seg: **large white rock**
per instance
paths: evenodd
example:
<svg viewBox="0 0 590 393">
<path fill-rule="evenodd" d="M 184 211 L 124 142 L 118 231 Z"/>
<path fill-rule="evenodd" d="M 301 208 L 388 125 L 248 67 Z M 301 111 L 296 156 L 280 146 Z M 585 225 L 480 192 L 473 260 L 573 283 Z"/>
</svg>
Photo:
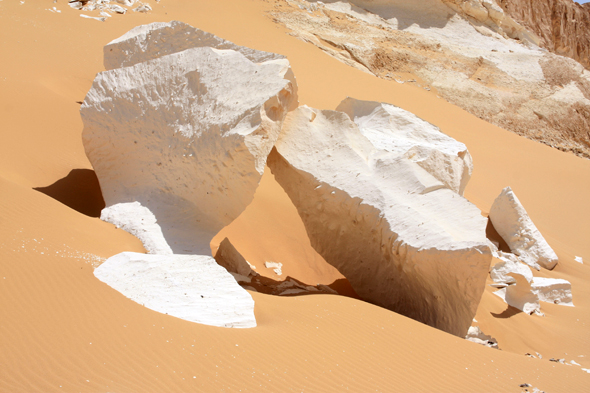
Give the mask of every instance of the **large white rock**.
<svg viewBox="0 0 590 393">
<path fill-rule="evenodd" d="M 101 212 L 101 220 L 111 223 L 135 236 L 143 243 L 144 247 L 149 254 L 169 255 L 174 253 L 166 241 L 164 237 L 161 229 L 157 222 L 156 218 L 149 209 L 143 206 L 138 202 L 131 203 L 120 203 L 104 208 Z"/>
<path fill-rule="evenodd" d="M 285 113 L 297 105 L 296 88 L 287 59 L 271 59 L 257 64 L 237 51 L 203 47 L 194 48 L 160 57 L 165 51 L 142 51 L 140 34 L 154 38 L 160 30 L 158 24 L 134 29 L 142 32 L 133 36 L 137 45 L 128 47 L 139 53 L 143 62 L 98 74 L 80 110 L 84 124 L 83 139 L 86 153 L 97 174 L 107 206 L 138 201 L 155 215 L 166 240 L 175 254 L 193 254 L 210 255 L 210 241 L 217 232 L 236 218 L 252 200 L 265 166 L 267 157 L 278 136 Z M 180 31 L 166 35 L 166 49 L 186 39 Z M 133 52 L 127 52 L 129 60 L 138 61 Z M 215 40 L 209 36 L 208 44 L 214 45 Z"/>
<path fill-rule="evenodd" d="M 509 273 L 515 279 L 516 283 L 508 286 L 499 290 L 494 293 L 505 301 L 509 305 L 518 309 L 528 314 L 536 313 L 540 312 L 539 296 L 532 291 L 531 283 L 522 275 L 517 273 Z"/>
<path fill-rule="evenodd" d="M 514 254 L 518 255 L 521 260 L 530 266 L 538 270 L 540 269 L 539 265 L 547 269 L 553 269 L 558 261 L 558 257 L 549 245 L 531 220 L 526 211 L 510 187 L 506 187 L 496 199 L 493 204 L 490 210 L 489 217 L 498 233 L 506 242 Z"/>
<path fill-rule="evenodd" d="M 561 305 L 570 306 L 574 306 L 572 297 L 571 284 L 569 281 L 562 279 L 549 278 L 535 277 L 531 285 L 532 292 L 538 296 L 540 301 L 548 302 Z"/>
<path fill-rule="evenodd" d="M 286 59 L 282 55 L 256 50 L 250 48 L 239 46 L 233 43 L 179 21 L 157 22 L 145 25 L 137 26 L 122 36 L 108 43 L 104 48 L 104 65 L 107 70 L 116 68 L 125 67 L 189 49 L 199 47 L 209 47 L 221 50 L 233 50 L 239 52 L 254 63 L 261 63 L 271 60 Z"/>
<path fill-rule="evenodd" d="M 366 138 L 347 114 L 335 111 L 321 111 L 302 106 L 287 116 L 281 135 L 269 157 L 268 165 L 298 210 L 314 248 L 331 264 L 347 277 L 357 293 L 364 299 L 464 338 L 482 296 L 491 256 L 485 235 L 486 220 L 475 206 L 450 189 L 415 162 L 397 153 L 386 150 L 388 144 L 381 145 Z"/>
<path fill-rule="evenodd" d="M 256 326 L 254 314 L 254 301 L 248 292 L 239 286 L 233 277 L 211 257 L 191 255 L 153 255 L 125 252 L 112 257 L 93 271 L 96 277 L 132 300 L 150 309 L 186 320 L 213 326 L 247 328 Z"/>
<path fill-rule="evenodd" d="M 505 284 L 507 285 L 516 283 L 516 279 L 510 273 L 516 273 L 522 275 L 529 283 L 533 281 L 533 274 L 530 268 L 526 265 L 520 262 L 517 257 L 511 254 L 498 251 L 493 253 L 494 257 L 498 258 L 501 262 L 495 264 L 490 270 L 490 276 L 495 283 L 500 284 Z"/>
<path fill-rule="evenodd" d="M 423 120 L 411 113 L 393 105 L 377 102 L 357 100 L 353 98 L 346 98 L 336 109 L 346 113 L 357 124 L 362 134 L 370 140 L 373 145 L 394 154 L 405 157 L 419 165 L 448 188 L 462 195 L 474 169 L 471 157 L 465 145 L 442 133 L 439 128 Z"/>
</svg>

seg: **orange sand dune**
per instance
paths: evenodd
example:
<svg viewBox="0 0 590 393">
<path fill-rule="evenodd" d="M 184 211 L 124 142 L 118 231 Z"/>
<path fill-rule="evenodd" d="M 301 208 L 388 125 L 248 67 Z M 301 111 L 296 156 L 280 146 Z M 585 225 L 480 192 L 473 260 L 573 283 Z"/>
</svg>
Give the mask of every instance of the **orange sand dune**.
<svg viewBox="0 0 590 393">
<path fill-rule="evenodd" d="M 548 362 L 549 357 L 567 358 L 590 368 L 590 267 L 590 204 L 590 162 L 519 137 L 484 122 L 418 88 L 380 80 L 339 63 L 312 46 L 290 37 L 264 13 L 277 3 L 263 0 L 161 0 L 149 14 L 115 15 L 105 23 L 82 18 L 63 1 L 4 1 L 0 2 L 0 135 L 0 392 L 101 391 L 252 391 L 367 392 L 498 391 L 521 392 L 519 385 L 525 382 L 548 392 L 589 392 L 590 376 L 579 367 Z M 138 24 L 179 19 L 239 44 L 288 56 L 299 84 L 300 103 L 331 110 L 346 96 L 394 103 L 417 114 L 469 146 L 477 168 L 465 195 L 485 212 L 501 189 L 510 184 L 561 260 L 556 270 L 539 274 L 571 280 L 576 308 L 542 304 L 545 318 L 515 313 L 487 289 L 476 317 L 483 331 L 497 338 L 502 352 L 479 346 L 358 300 L 329 295 L 284 298 L 253 293 L 258 328 L 244 330 L 216 328 L 187 322 L 143 308 L 94 278 L 92 268 L 120 250 L 143 251 L 140 241 L 111 225 L 78 212 L 65 204 L 92 216 L 100 202 L 87 176 L 80 184 L 72 170 L 91 170 L 80 139 L 82 127 L 78 109 L 96 74 L 102 70 L 102 46 Z M 312 250 L 294 210 L 268 174 L 252 205 L 224 233 L 261 270 L 264 259 L 285 262 L 284 273 L 306 281 L 328 283 L 342 277 Z M 543 354 L 543 360 L 527 358 L 523 354 L 534 350 Z M 65 200 L 74 192 L 81 194 L 79 204 Z M 588 261 L 583 266 L 573 261 L 575 254 Z M 46 10 L 54 5 L 63 12 L 57 14 Z"/>
</svg>

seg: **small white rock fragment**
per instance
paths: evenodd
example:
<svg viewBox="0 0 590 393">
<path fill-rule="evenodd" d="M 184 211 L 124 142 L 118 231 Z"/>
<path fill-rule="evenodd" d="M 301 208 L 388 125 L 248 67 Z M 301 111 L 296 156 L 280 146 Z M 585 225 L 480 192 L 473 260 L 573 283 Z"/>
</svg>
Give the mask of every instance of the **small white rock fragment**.
<svg viewBox="0 0 590 393">
<path fill-rule="evenodd" d="M 570 364 L 578 366 L 582 366 L 574 360 L 572 360 L 571 359 Z"/>
<path fill-rule="evenodd" d="M 186 320 L 213 326 L 247 328 L 256 326 L 254 314 L 254 302 L 252 298 L 225 269 L 218 265 L 212 257 L 199 255 L 153 255 L 125 252 L 111 257 L 93 272 L 96 277 L 132 300 L 150 309 Z"/>
<path fill-rule="evenodd" d="M 577 256 L 573 259 L 577 262 L 583 264 L 583 258 L 578 256 Z"/>
<path fill-rule="evenodd" d="M 534 277 L 531 287 L 532 291 L 539 297 L 539 300 L 546 302 L 573 307 L 574 306 L 572 298 L 571 285 L 569 281 L 562 279 Z"/>
<path fill-rule="evenodd" d="M 143 4 L 133 9 L 134 12 L 137 12 L 146 13 L 152 10 L 151 6 L 148 4 Z"/>
<path fill-rule="evenodd" d="M 121 14 L 125 14 L 127 11 L 127 9 L 119 5 L 115 4 L 109 4 L 108 6 L 111 11 Z"/>
<path fill-rule="evenodd" d="M 67 4 L 72 8 L 76 9 L 81 10 L 83 6 L 83 3 L 79 1 L 73 1 L 75 2 L 71 2 Z"/>
<path fill-rule="evenodd" d="M 92 17 L 84 14 L 80 14 L 81 17 L 83 18 L 92 19 L 104 22 L 106 19 L 107 18 L 101 17 Z"/>
<path fill-rule="evenodd" d="M 493 348 L 498 348 L 497 340 L 490 336 L 483 333 L 480 328 L 476 326 L 469 327 L 469 329 L 465 339 L 481 345 L 484 345 Z"/>
<path fill-rule="evenodd" d="M 558 262 L 558 258 L 532 221 L 524 208 L 510 187 L 506 187 L 496 199 L 493 204 L 490 210 L 489 216 L 494 226 L 498 233 L 506 242 L 514 254 L 518 255 L 523 262 L 539 271 L 539 265 L 547 269 L 553 269 Z"/>
<path fill-rule="evenodd" d="M 282 275 L 282 263 L 274 262 L 265 262 L 265 267 L 271 269 L 278 275 Z"/>
</svg>

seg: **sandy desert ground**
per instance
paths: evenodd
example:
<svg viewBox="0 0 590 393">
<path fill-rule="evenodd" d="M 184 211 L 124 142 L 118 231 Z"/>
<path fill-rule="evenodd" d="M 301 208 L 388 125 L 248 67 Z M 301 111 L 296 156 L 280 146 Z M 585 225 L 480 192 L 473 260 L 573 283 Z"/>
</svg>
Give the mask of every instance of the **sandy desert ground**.
<svg viewBox="0 0 590 393">
<path fill-rule="evenodd" d="M 272 0 L 162 0 L 147 14 L 116 15 L 104 22 L 83 18 L 64 1 L 0 0 L 0 291 L 0 392 L 217 392 L 523 392 L 522 383 L 549 393 L 590 391 L 590 353 L 590 161 L 517 136 L 483 121 L 420 88 L 383 80 L 349 67 L 289 35 L 267 15 L 279 3 Z M 98 218 L 102 200 L 81 140 L 80 105 L 96 74 L 102 70 L 102 46 L 139 24 L 177 19 L 241 45 L 286 55 L 298 80 L 300 104 L 331 110 L 346 96 L 395 104 L 440 127 L 447 134 L 468 145 L 476 168 L 465 195 L 486 214 L 503 187 L 511 186 L 561 260 L 555 269 L 537 274 L 571 281 L 575 308 L 542 303 L 543 316 L 530 316 L 506 305 L 487 287 L 475 320 L 482 330 L 498 340 L 501 351 L 480 346 L 354 298 L 332 295 L 281 297 L 252 292 L 258 326 L 252 329 L 228 329 L 199 325 L 158 313 L 131 301 L 94 277 L 93 269 L 109 257 L 123 251 L 144 251 L 140 241 Z M 290 276 L 309 284 L 337 282 L 342 293 L 349 294 L 344 278 L 312 249 L 303 226 L 287 196 L 267 171 L 251 206 L 213 241 L 212 248 L 226 236 L 262 274 L 278 280 Z M 284 263 L 283 276 L 278 278 L 262 264 L 270 259 Z M 573 360 L 582 366 L 551 363 L 550 358 Z M 542 353 L 543 359 L 527 357 L 526 353 Z M 574 262 L 574 256 L 584 257 L 585 265 Z"/>
</svg>

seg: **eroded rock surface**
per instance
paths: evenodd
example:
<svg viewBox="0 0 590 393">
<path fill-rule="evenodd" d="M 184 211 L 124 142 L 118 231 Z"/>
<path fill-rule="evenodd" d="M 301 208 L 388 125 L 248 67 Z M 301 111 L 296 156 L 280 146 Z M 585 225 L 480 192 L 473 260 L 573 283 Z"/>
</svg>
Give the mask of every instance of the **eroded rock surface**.
<svg viewBox="0 0 590 393">
<path fill-rule="evenodd" d="M 109 64 L 130 65 L 98 74 L 80 110 L 84 124 L 83 139 L 86 153 L 96 172 L 107 206 L 123 203 L 139 202 L 154 214 L 169 245 L 176 254 L 195 254 L 210 255 L 209 242 L 215 234 L 239 215 L 251 201 L 264 170 L 267 156 L 278 136 L 285 113 L 297 105 L 296 89 L 288 61 L 261 53 L 258 64 L 238 51 L 226 49 L 230 44 L 205 33 L 199 35 L 194 28 L 191 34 L 186 35 L 187 25 L 172 24 L 154 24 L 134 29 L 130 37 L 110 46 L 121 50 Z M 157 52 L 158 46 L 137 38 L 154 30 L 154 35 L 171 45 L 192 36 L 207 37 L 190 41 L 190 45 L 220 43 L 221 49 L 213 47 L 197 47 L 169 54 Z M 121 56 L 127 52 L 128 62 Z"/>
<path fill-rule="evenodd" d="M 562 279 L 535 277 L 531 285 L 532 290 L 539 298 L 539 300 L 556 304 L 570 306 L 574 307 L 572 296 L 571 284 L 569 281 Z"/>
<path fill-rule="evenodd" d="M 482 345 L 489 346 L 487 347 L 498 349 L 498 343 L 496 339 L 491 336 L 484 334 L 479 327 L 475 326 L 470 327 L 466 336 L 465 337 L 466 340 Z"/>
<path fill-rule="evenodd" d="M 509 305 L 518 309 L 530 315 L 534 313 L 540 313 L 539 295 L 532 291 L 531 283 L 523 276 L 517 273 L 509 273 L 515 279 L 515 283 L 510 285 L 495 292 L 494 293 L 505 301 Z"/>
<path fill-rule="evenodd" d="M 194 255 L 153 255 L 125 252 L 111 257 L 93 272 L 97 278 L 136 302 L 156 311 L 190 321 L 214 326 L 246 328 L 257 326 L 254 314 L 254 301 L 247 291 L 240 287 L 232 276 L 210 256 Z"/>
<path fill-rule="evenodd" d="M 553 269 L 558 261 L 558 257 L 546 241 L 532 221 L 524 208 L 510 187 L 506 187 L 496 199 L 493 204 L 490 210 L 489 216 L 494 226 L 498 233 L 506 242 L 513 253 L 519 256 L 520 260 L 532 267 L 539 270 L 541 266 L 547 269 Z"/>
<path fill-rule="evenodd" d="M 486 219 L 482 217 L 479 210 L 415 162 L 364 136 L 347 114 L 335 111 L 321 111 L 302 106 L 287 116 L 279 139 L 269 158 L 268 164 L 276 178 L 292 200 L 302 218 L 313 247 L 331 264 L 346 276 L 357 293 L 364 299 L 464 338 L 480 300 L 492 255 L 485 237 Z"/>
</svg>

